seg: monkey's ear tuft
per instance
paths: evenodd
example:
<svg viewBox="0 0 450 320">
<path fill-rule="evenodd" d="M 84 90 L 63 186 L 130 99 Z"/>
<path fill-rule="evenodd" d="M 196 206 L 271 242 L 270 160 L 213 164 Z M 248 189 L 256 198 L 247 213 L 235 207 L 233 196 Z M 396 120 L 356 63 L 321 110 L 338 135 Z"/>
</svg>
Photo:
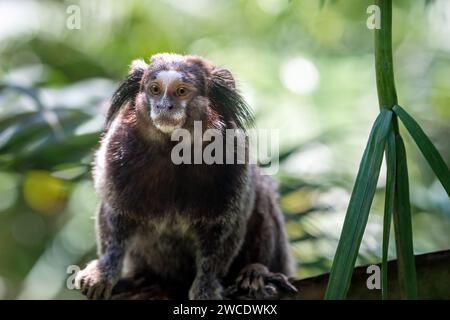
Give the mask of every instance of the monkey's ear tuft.
<svg viewBox="0 0 450 320">
<path fill-rule="evenodd" d="M 145 71 L 145 70 L 148 66 L 143 59 L 134 59 L 130 65 L 129 74 L 131 74 L 139 70 Z"/>
<path fill-rule="evenodd" d="M 127 76 L 120 84 L 118 88 L 114 93 L 112 97 L 110 106 L 107 113 L 106 122 L 106 130 L 109 128 L 112 122 L 117 115 L 123 105 L 124 105 L 130 101 L 134 102 L 134 100 L 140 89 L 141 80 L 148 65 L 142 60 L 134 60 L 130 66 L 130 70 Z"/>
<path fill-rule="evenodd" d="M 228 69 L 222 68 L 215 68 L 212 72 L 212 76 L 217 80 L 221 81 L 226 85 L 230 87 L 230 89 L 236 89 L 235 82 L 234 78 L 232 74 Z"/>
<path fill-rule="evenodd" d="M 235 81 L 230 71 L 223 68 L 216 68 L 212 70 L 208 80 L 208 95 L 212 105 L 212 107 L 228 125 L 232 125 L 233 122 L 239 129 L 244 129 L 248 126 L 253 125 L 254 119 L 251 110 L 243 98 L 237 90 L 235 85 Z"/>
</svg>

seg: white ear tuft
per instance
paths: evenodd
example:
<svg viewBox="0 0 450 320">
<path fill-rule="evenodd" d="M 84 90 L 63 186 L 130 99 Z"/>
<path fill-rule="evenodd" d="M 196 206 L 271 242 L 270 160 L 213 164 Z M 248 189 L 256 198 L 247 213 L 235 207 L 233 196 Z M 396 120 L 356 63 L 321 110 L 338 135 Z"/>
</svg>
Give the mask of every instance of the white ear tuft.
<svg viewBox="0 0 450 320">
<path fill-rule="evenodd" d="M 137 60 L 133 60 L 130 66 L 129 73 L 130 74 L 138 70 L 144 70 L 146 69 L 148 65 L 145 63 L 143 59 L 135 59 Z"/>
</svg>

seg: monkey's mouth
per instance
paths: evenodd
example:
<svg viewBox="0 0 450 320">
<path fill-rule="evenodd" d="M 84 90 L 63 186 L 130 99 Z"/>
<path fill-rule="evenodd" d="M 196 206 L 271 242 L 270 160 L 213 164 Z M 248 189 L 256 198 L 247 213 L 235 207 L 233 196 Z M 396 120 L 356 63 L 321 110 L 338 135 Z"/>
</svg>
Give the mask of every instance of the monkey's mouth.
<svg viewBox="0 0 450 320">
<path fill-rule="evenodd" d="M 177 113 L 169 115 L 164 114 L 156 115 L 152 113 L 151 118 L 156 128 L 163 132 L 164 133 L 171 133 L 176 129 L 180 128 L 184 125 L 185 121 L 185 115 L 180 113 Z"/>
</svg>

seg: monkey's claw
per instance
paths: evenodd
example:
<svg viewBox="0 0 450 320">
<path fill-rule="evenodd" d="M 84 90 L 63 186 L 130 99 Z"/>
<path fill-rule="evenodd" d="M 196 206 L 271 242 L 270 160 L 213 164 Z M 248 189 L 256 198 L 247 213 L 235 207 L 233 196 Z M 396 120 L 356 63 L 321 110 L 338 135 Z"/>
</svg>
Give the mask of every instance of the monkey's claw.
<svg viewBox="0 0 450 320">
<path fill-rule="evenodd" d="M 75 287 L 80 290 L 82 294 L 86 295 L 88 299 L 110 299 L 112 291 L 114 285 L 113 281 L 106 278 L 101 271 L 98 264 L 98 260 L 95 260 L 88 264 L 86 268 L 79 272 L 78 273 L 75 280 Z"/>
<path fill-rule="evenodd" d="M 227 288 L 224 293 L 226 297 L 231 298 L 269 299 L 275 297 L 280 290 L 288 293 L 294 293 L 298 290 L 291 284 L 286 276 L 280 273 L 271 273 L 263 264 L 251 264 L 243 269 L 233 285 Z"/>
</svg>

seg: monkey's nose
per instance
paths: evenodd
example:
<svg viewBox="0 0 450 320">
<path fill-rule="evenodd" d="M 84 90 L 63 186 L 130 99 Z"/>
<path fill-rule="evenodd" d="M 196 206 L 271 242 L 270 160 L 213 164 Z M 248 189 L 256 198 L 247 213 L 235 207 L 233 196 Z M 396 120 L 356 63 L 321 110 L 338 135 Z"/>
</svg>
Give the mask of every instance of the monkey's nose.
<svg viewBox="0 0 450 320">
<path fill-rule="evenodd" d="M 156 105 L 157 109 L 165 109 L 172 110 L 174 106 L 173 105 L 173 104 L 168 105 L 162 104 L 158 104 Z"/>
</svg>

